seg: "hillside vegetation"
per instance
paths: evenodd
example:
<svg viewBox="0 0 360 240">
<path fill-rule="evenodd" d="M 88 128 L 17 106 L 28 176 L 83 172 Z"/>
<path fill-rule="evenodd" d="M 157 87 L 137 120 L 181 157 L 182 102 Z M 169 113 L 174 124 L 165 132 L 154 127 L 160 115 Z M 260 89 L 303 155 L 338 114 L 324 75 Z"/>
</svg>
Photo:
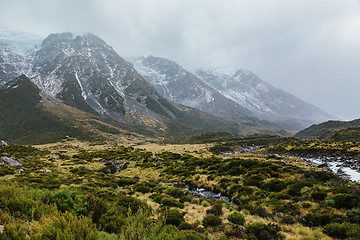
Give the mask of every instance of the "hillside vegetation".
<svg viewBox="0 0 360 240">
<path fill-rule="evenodd" d="M 355 120 L 346 122 L 344 121 L 330 121 L 315 125 L 301 131 L 294 136 L 302 139 L 309 138 L 326 139 L 336 141 L 349 141 L 353 140 L 358 141 L 360 140 L 360 118 Z"/>
<path fill-rule="evenodd" d="M 331 173 L 310 167 L 307 163 L 295 158 L 281 157 L 277 155 L 244 153 L 226 156 L 212 154 L 209 149 L 219 143 L 184 145 L 159 145 L 144 142 L 137 146 L 111 144 L 99 145 L 68 138 L 61 142 L 33 147 L 10 144 L 0 149 L 0 156 L 12 157 L 23 164 L 18 166 L 1 165 L 0 180 L 0 223 L 3 227 L 0 235 L 0 239 L 75 239 L 329 239 L 333 238 L 346 239 L 360 239 L 360 187 Z M 291 146 L 295 143 L 280 140 L 259 152 L 274 151 L 276 146 Z M 228 198 L 203 198 L 193 193 L 204 191 L 198 188 L 210 190 L 215 195 Z M 262 144 L 275 137 L 265 136 L 260 142 L 260 135 L 247 140 L 248 146 L 252 140 Z M 304 149 L 310 145 L 303 142 L 296 147 Z M 221 133 L 220 137 L 229 137 Z"/>
</svg>

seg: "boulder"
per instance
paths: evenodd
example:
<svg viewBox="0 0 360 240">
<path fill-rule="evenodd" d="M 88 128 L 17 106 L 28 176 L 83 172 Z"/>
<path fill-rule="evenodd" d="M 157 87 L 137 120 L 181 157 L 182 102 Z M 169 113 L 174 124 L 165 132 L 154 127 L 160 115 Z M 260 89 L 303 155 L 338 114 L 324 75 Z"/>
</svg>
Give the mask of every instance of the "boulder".
<svg viewBox="0 0 360 240">
<path fill-rule="evenodd" d="M 4 147 L 8 145 L 5 141 L 1 140 L 0 141 L 0 147 Z"/>
<path fill-rule="evenodd" d="M 5 157 L 0 157 L 0 163 L 11 166 L 16 166 L 23 165 L 20 162 L 22 161 L 15 160 L 12 156 L 11 158 L 7 157 L 3 156 Z"/>
</svg>

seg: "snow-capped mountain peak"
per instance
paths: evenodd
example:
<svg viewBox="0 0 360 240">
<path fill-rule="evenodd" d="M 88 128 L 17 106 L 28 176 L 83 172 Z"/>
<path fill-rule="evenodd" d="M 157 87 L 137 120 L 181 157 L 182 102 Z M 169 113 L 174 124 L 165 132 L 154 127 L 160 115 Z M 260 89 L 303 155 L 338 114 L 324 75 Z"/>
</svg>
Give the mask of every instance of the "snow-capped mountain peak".
<svg viewBox="0 0 360 240">
<path fill-rule="evenodd" d="M 326 120 L 333 117 L 320 109 L 315 107 L 280 89 L 274 87 L 262 80 L 252 72 L 248 70 L 241 69 L 229 71 L 230 70 L 225 71 L 222 69 L 211 69 L 209 70 L 201 70 L 197 71 L 197 76 L 210 86 L 217 90 L 225 96 L 243 106 L 251 110 L 260 114 L 267 114 L 271 116 L 287 117 L 312 120 L 316 122 Z"/>
</svg>

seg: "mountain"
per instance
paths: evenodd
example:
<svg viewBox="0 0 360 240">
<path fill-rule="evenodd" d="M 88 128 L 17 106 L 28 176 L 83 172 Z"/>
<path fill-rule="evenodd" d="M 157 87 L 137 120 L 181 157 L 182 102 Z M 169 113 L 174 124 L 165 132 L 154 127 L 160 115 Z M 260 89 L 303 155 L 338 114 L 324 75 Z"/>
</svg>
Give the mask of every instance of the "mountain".
<svg viewBox="0 0 360 240">
<path fill-rule="evenodd" d="M 24 144 L 38 144 L 54 142 L 70 137 L 74 137 L 81 140 L 94 141 L 106 141 L 108 140 L 121 141 L 133 139 L 141 140 L 145 138 L 154 136 L 154 133 L 148 131 L 140 126 L 133 126 L 109 120 L 98 115 L 82 111 L 64 104 L 60 101 L 54 99 L 50 99 L 41 91 L 37 85 L 24 75 L 22 75 L 7 83 L 4 87 L 0 89 L 0 136 L 10 142 Z"/>
<path fill-rule="evenodd" d="M 41 90 L 28 78 L 24 75 L 22 75 L 8 83 L 4 87 L 0 89 L 0 136 L 5 140 L 24 143 L 29 142 L 34 142 L 39 143 L 45 140 L 45 142 L 65 138 L 67 134 L 71 132 L 76 137 L 84 139 L 84 137 L 95 137 L 79 128 L 74 127 L 68 122 L 62 121 L 55 115 L 47 111 L 42 107 L 46 104 L 41 95 Z"/>
<path fill-rule="evenodd" d="M 22 56 L 13 52 L 8 44 L 4 42 L 0 42 L 0 88 L 6 84 L 8 82 L 18 76 L 21 75 L 22 70 L 24 67 L 25 58 Z"/>
<path fill-rule="evenodd" d="M 174 102 L 187 106 L 201 110 L 210 114 L 250 126 L 265 127 L 271 127 L 257 120 L 252 112 L 233 101 L 225 97 L 216 90 L 206 84 L 193 74 L 187 71 L 178 64 L 170 60 L 158 57 L 148 56 L 129 59 L 129 60 L 137 71 L 164 97 Z"/>
<path fill-rule="evenodd" d="M 52 34 L 43 41 L 40 47 L 23 56 L 13 53 L 10 48 L 3 48 L 0 55 L 9 56 L 14 60 L 5 59 L 0 67 L 1 72 L 5 72 L 2 82 L 7 83 L 11 77 L 25 73 L 40 90 L 41 95 L 45 97 L 47 102 L 58 103 L 84 113 L 104 118 L 114 122 L 143 127 L 155 133 L 171 135 L 184 134 L 207 130 L 220 131 L 229 131 L 235 133 L 255 133 L 261 131 L 256 128 L 252 129 L 221 118 L 212 116 L 201 111 L 171 102 L 163 97 L 148 83 L 139 75 L 135 69 L 122 58 L 108 45 L 104 41 L 92 34 L 87 34 L 76 36 L 70 33 Z M 12 68 L 8 71 L 4 66 Z"/>
<path fill-rule="evenodd" d="M 312 138 L 321 139 L 333 140 L 338 141 L 350 141 L 354 140 L 356 141 L 360 141 L 360 118 L 352 121 L 330 121 L 319 124 L 314 125 L 301 131 L 294 136 L 302 139 Z"/>
<path fill-rule="evenodd" d="M 283 90 L 276 88 L 265 82 L 251 72 L 243 69 L 237 70 L 229 70 L 214 69 L 210 70 L 201 70 L 197 71 L 197 75 L 206 83 L 221 93 L 228 98 L 256 113 L 272 118 L 286 118 L 304 120 L 306 124 L 311 123 L 322 122 L 334 118 L 334 117 L 320 109 L 311 105 L 288 93 Z"/>
<path fill-rule="evenodd" d="M 231 75 L 221 74 L 215 71 L 198 71 L 196 75 L 187 71 L 178 64 L 170 60 L 157 57 L 150 56 L 148 57 L 140 57 L 128 59 L 135 68 L 148 82 L 152 84 L 159 93 L 166 98 L 172 101 L 204 111 L 213 115 L 225 118 L 245 125 L 277 129 L 283 129 L 291 131 L 297 131 L 305 128 L 319 121 L 313 118 L 318 117 L 317 113 L 321 113 L 324 119 L 331 116 L 282 90 L 275 88 L 261 80 L 249 71 L 239 70 Z M 300 118 L 311 113 L 312 118 Z"/>
</svg>

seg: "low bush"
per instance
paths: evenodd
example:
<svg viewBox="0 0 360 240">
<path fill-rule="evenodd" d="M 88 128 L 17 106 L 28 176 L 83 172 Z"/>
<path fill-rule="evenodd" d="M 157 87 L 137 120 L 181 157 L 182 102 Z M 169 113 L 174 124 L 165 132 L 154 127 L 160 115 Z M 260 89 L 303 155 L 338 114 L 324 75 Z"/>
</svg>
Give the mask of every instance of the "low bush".
<svg viewBox="0 0 360 240">
<path fill-rule="evenodd" d="M 172 225 L 179 226 L 183 221 L 184 223 L 184 219 L 183 216 L 185 215 L 176 209 L 170 209 L 166 211 L 165 216 L 165 220 L 166 224 L 170 224 Z"/>
<path fill-rule="evenodd" d="M 223 213 L 222 206 L 221 204 L 216 204 L 214 205 L 209 209 L 205 212 L 207 212 L 207 214 L 212 214 L 216 216 L 222 216 Z"/>
<path fill-rule="evenodd" d="M 351 223 L 360 224 L 360 210 L 358 209 L 356 210 L 348 210 L 346 213 L 346 220 Z"/>
<path fill-rule="evenodd" d="M 254 239 L 250 237 L 255 237 L 255 239 L 262 240 L 267 240 L 269 239 L 274 240 L 281 239 L 283 238 L 281 234 L 279 234 L 279 233 L 281 229 L 278 225 L 269 223 L 270 224 L 266 224 L 259 222 L 257 223 L 251 224 L 247 226 L 247 230 L 249 239 Z"/>
<path fill-rule="evenodd" d="M 314 212 L 306 214 L 303 218 L 302 223 L 307 226 L 311 227 L 324 226 L 329 223 L 338 222 L 342 222 L 344 221 L 344 217 L 340 215 L 329 213 L 325 213 L 319 212 L 321 213 Z"/>
<path fill-rule="evenodd" d="M 222 224 L 222 222 L 221 218 L 218 217 L 214 215 L 210 214 L 210 215 L 205 216 L 202 222 L 202 224 L 206 227 L 216 227 Z"/>
<path fill-rule="evenodd" d="M 121 232 L 121 228 L 124 224 L 125 226 L 126 221 L 123 215 L 119 210 L 115 208 L 110 208 L 104 215 L 103 213 L 99 220 L 100 229 L 110 233 L 119 233 Z"/>
<path fill-rule="evenodd" d="M 171 196 L 175 198 L 180 198 L 184 196 L 185 196 L 185 192 L 181 189 L 177 188 L 171 188 L 167 190 L 166 193 Z"/>
<path fill-rule="evenodd" d="M 334 196 L 333 199 L 335 202 L 335 207 L 337 208 L 341 208 L 350 209 L 358 206 L 359 204 L 359 195 L 357 194 L 351 194 L 343 193 L 339 193 Z"/>
<path fill-rule="evenodd" d="M 135 184 L 136 183 L 138 182 L 135 179 L 126 177 L 121 177 L 118 181 L 117 183 L 119 187 L 123 187 Z"/>
<path fill-rule="evenodd" d="M 129 196 L 121 195 L 123 196 L 118 197 L 117 202 L 118 206 L 120 206 L 121 210 L 121 212 L 126 213 L 127 213 L 129 209 L 130 209 L 132 213 L 134 213 L 138 212 L 139 209 L 149 209 L 149 207 L 147 204 L 136 198 Z"/>
<path fill-rule="evenodd" d="M 360 226 L 356 224 L 353 224 L 345 222 L 343 223 L 331 223 L 324 226 L 324 232 L 330 236 L 339 239 L 359 239 L 360 237 Z"/>
<path fill-rule="evenodd" d="M 327 192 L 323 191 L 315 191 L 311 193 L 311 198 L 314 200 L 320 202 L 318 201 L 323 201 L 325 200 L 327 196 Z"/>
<path fill-rule="evenodd" d="M 231 214 L 228 217 L 229 222 L 230 222 L 237 225 L 244 225 L 245 223 L 245 218 L 242 214 L 238 212 L 235 212 Z"/>
<path fill-rule="evenodd" d="M 271 180 L 265 183 L 262 188 L 267 191 L 274 192 L 279 192 L 286 188 L 287 184 L 283 181 L 276 179 L 271 179 Z"/>
<path fill-rule="evenodd" d="M 95 226 L 88 217 L 77 217 L 72 214 L 68 212 L 61 214 L 57 214 L 51 215 L 44 217 L 41 221 L 41 225 L 39 221 L 32 227 L 30 235 L 31 239 L 84 239 L 93 240 L 97 239 L 98 235 L 97 230 Z"/>
</svg>

